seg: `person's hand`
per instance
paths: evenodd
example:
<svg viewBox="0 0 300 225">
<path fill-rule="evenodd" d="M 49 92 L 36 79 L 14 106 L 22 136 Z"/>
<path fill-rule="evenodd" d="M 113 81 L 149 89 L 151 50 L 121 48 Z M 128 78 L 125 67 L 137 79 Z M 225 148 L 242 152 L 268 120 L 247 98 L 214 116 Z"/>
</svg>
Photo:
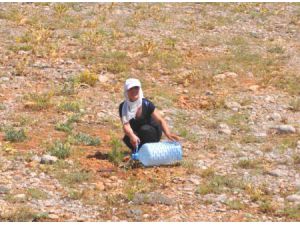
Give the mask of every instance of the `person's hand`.
<svg viewBox="0 0 300 225">
<path fill-rule="evenodd" d="M 180 137 L 174 134 L 171 133 L 167 133 L 165 134 L 168 139 L 172 141 L 179 141 L 180 139 Z"/>
<path fill-rule="evenodd" d="M 135 147 L 133 148 L 136 148 L 140 142 L 140 140 L 135 134 L 130 140 L 131 144 Z"/>
</svg>

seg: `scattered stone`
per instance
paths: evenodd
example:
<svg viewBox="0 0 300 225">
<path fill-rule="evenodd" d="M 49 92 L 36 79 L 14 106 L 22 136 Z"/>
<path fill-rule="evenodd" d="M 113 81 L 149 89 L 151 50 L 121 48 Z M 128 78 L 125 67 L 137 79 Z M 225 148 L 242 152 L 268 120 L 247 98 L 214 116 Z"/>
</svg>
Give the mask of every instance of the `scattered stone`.
<svg viewBox="0 0 300 225">
<path fill-rule="evenodd" d="M 0 194 L 5 194 L 9 193 L 9 189 L 5 187 L 1 186 L 0 187 Z"/>
<path fill-rule="evenodd" d="M 142 214 L 142 210 L 140 209 L 130 209 L 126 211 L 127 218 L 128 217 L 134 217 L 135 219 L 139 219 Z"/>
<path fill-rule="evenodd" d="M 259 85 L 251 85 L 248 90 L 253 91 L 253 92 L 257 91 L 260 87 Z"/>
<path fill-rule="evenodd" d="M 226 73 L 216 75 L 215 74 L 214 79 L 218 80 L 222 80 L 226 78 L 234 78 L 238 77 L 238 74 L 237 74 L 233 72 L 224 72 Z"/>
<path fill-rule="evenodd" d="M 296 130 L 293 126 L 289 125 L 281 125 L 273 127 L 278 130 L 276 131 L 281 134 L 295 133 L 296 131 Z"/>
<path fill-rule="evenodd" d="M 36 155 L 34 155 L 31 159 L 32 161 L 39 162 L 40 164 L 41 160 L 41 157 L 40 157 Z"/>
<path fill-rule="evenodd" d="M 278 169 L 274 169 L 276 170 L 268 171 L 267 170 L 267 174 L 268 174 L 272 176 L 279 177 L 286 176 L 287 175 L 285 171 Z"/>
<path fill-rule="evenodd" d="M 99 74 L 101 75 L 98 76 L 98 80 L 102 83 L 104 83 L 108 82 L 109 78 L 107 76 Z"/>
<path fill-rule="evenodd" d="M 219 124 L 219 131 L 218 132 L 222 134 L 230 135 L 231 133 L 231 131 L 228 125 L 224 123 L 220 123 L 222 124 Z"/>
<path fill-rule="evenodd" d="M 58 160 L 57 157 L 49 155 L 43 155 L 41 158 L 41 159 L 40 163 L 43 164 L 52 164 L 56 162 Z"/>
<path fill-rule="evenodd" d="M 8 77 L 1 77 L 0 80 L 4 82 L 9 81 L 11 79 Z"/>
<path fill-rule="evenodd" d="M 286 200 L 290 202 L 300 202 L 300 195 L 299 195 L 293 194 L 295 195 L 291 195 L 287 196 Z"/>
<path fill-rule="evenodd" d="M 95 186 L 98 190 L 102 191 L 105 190 L 105 184 L 104 186 L 103 182 L 99 182 L 98 183 L 97 182 Z"/>
<path fill-rule="evenodd" d="M 208 96 L 212 96 L 214 93 L 213 92 L 208 90 L 209 91 L 206 91 L 205 95 Z"/>
<path fill-rule="evenodd" d="M 134 198 L 133 199 L 133 203 L 136 204 L 151 204 L 155 205 L 156 204 L 173 205 L 174 203 L 174 201 L 168 197 L 162 194 L 154 192 L 150 193 L 139 193 L 135 194 Z"/>
<path fill-rule="evenodd" d="M 271 114 L 273 115 L 268 116 L 269 121 L 270 120 L 277 121 L 281 121 L 282 118 L 280 114 L 275 112 L 276 113 Z"/>
<path fill-rule="evenodd" d="M 18 195 L 14 195 L 13 198 L 15 200 L 18 202 L 25 202 L 26 200 L 26 195 L 24 194 L 16 194 Z"/>
<path fill-rule="evenodd" d="M 189 179 L 190 182 L 196 185 L 199 185 L 200 183 L 200 182 L 199 178 L 195 177 L 193 177 Z"/>
<path fill-rule="evenodd" d="M 232 110 L 236 112 L 240 110 L 239 109 L 241 108 L 241 105 L 239 103 L 235 102 L 225 102 L 225 107 Z"/>
<path fill-rule="evenodd" d="M 227 198 L 226 194 L 222 194 L 218 196 L 217 196 L 215 200 L 218 202 L 222 202 L 222 203 L 226 202 Z"/>
<path fill-rule="evenodd" d="M 55 214 L 49 214 L 48 217 L 49 219 L 53 219 L 54 220 L 59 219 L 59 216 Z"/>
<path fill-rule="evenodd" d="M 299 190 L 300 192 L 300 181 L 297 181 L 295 186 L 298 192 Z"/>
</svg>

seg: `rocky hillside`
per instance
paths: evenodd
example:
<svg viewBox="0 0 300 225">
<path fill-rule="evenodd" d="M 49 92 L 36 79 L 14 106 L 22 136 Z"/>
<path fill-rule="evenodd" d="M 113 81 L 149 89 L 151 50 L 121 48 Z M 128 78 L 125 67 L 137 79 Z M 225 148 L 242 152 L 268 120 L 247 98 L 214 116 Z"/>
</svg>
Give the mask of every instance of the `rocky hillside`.
<svg viewBox="0 0 300 225">
<path fill-rule="evenodd" d="M 136 4 L 120 3 L 99 4 L 95 3 L 68 4 L 54 3 L 0 3 L 0 211 L 0 221 L 300 221 L 300 121 L 300 3 L 201 3 L 197 4 L 177 3 Z M 118 114 L 118 107 L 123 98 L 123 83 L 128 76 L 141 79 L 145 96 L 154 102 L 174 132 L 181 136 L 184 153 L 184 159 L 180 165 L 164 167 L 144 168 L 140 166 L 132 166 L 121 159 L 130 153 L 121 141 L 122 129 Z"/>
</svg>

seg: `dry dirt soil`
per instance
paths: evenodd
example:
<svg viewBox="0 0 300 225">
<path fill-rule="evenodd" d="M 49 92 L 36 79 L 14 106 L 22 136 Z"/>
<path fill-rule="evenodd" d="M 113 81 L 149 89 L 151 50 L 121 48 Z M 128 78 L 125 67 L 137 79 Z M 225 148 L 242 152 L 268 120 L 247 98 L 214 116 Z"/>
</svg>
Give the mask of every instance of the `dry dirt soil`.
<svg viewBox="0 0 300 225">
<path fill-rule="evenodd" d="M 300 7 L 299 3 L 157 3 L 153 4 L 139 3 L 132 4 L 126 3 L 0 3 L 0 221 L 300 221 Z M 130 77 L 138 78 L 142 81 L 144 95 L 154 103 L 168 123 L 172 131 L 182 137 L 183 159 L 179 165 L 144 168 L 139 165 L 133 166 L 121 160 L 130 153 L 122 141 L 123 132 L 118 113 L 118 106 L 123 100 L 123 82 Z"/>
</svg>

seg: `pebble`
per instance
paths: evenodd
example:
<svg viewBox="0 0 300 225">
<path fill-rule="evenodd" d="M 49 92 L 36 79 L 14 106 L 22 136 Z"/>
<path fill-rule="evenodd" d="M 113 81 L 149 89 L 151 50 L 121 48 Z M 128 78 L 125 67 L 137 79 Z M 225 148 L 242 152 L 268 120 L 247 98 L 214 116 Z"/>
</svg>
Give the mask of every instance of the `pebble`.
<svg viewBox="0 0 300 225">
<path fill-rule="evenodd" d="M 0 187 L 0 194 L 5 194 L 9 193 L 9 189 L 5 187 L 1 186 Z"/>
<path fill-rule="evenodd" d="M 259 85 L 251 85 L 248 90 L 253 91 L 253 92 L 257 91 L 260 87 Z"/>
<path fill-rule="evenodd" d="M 222 124 L 219 124 L 219 128 L 218 132 L 222 134 L 230 135 L 231 133 L 231 131 L 228 125 L 224 123 L 220 123 Z"/>
<path fill-rule="evenodd" d="M 300 195 L 299 195 L 293 194 L 295 195 L 291 195 L 287 196 L 286 200 L 290 202 L 300 202 Z"/>
<path fill-rule="evenodd" d="M 225 105 L 226 107 L 236 112 L 240 110 L 239 109 L 241 108 L 241 105 L 239 103 L 235 102 L 226 102 Z"/>
<path fill-rule="evenodd" d="M 213 77 L 214 79 L 218 80 L 222 80 L 226 78 L 234 78 L 238 77 L 238 74 L 237 74 L 233 72 L 226 72 L 222 74 L 218 74 Z"/>
<path fill-rule="evenodd" d="M 11 79 L 8 77 L 1 77 L 0 80 L 6 82 L 4 81 L 9 81 Z"/>
<path fill-rule="evenodd" d="M 36 155 L 35 155 L 30 159 L 33 161 L 39 162 L 40 164 L 41 160 L 41 157 L 40 157 Z"/>
<path fill-rule="evenodd" d="M 57 157 L 49 155 L 43 155 L 41 158 L 41 159 L 40 163 L 43 164 L 52 164 L 56 162 L 58 160 Z"/>
<path fill-rule="evenodd" d="M 296 130 L 293 126 L 289 125 L 278 125 L 280 126 L 276 126 L 275 129 L 277 129 L 278 133 L 284 134 L 291 133 L 295 133 L 296 131 Z"/>
<path fill-rule="evenodd" d="M 50 219 L 59 219 L 59 216 L 55 214 L 49 214 L 48 217 Z"/>
<path fill-rule="evenodd" d="M 98 78 L 98 79 L 101 83 L 105 83 L 108 82 L 109 78 L 107 76 L 103 75 L 99 75 Z"/>
<path fill-rule="evenodd" d="M 281 121 L 282 119 L 281 115 L 280 114 L 275 112 L 276 113 L 272 113 L 274 114 L 268 116 L 269 121 L 270 120 L 277 121 Z"/>
<path fill-rule="evenodd" d="M 20 202 L 22 202 L 26 201 L 26 195 L 24 194 L 17 194 L 16 196 L 15 194 L 13 198 L 17 201 Z"/>
<path fill-rule="evenodd" d="M 297 181 L 295 185 L 295 186 L 298 192 L 299 190 L 300 192 L 300 181 Z"/>
<path fill-rule="evenodd" d="M 266 173 L 272 176 L 279 177 L 286 176 L 287 175 L 286 172 L 279 169 L 274 169 L 276 170 L 269 171 Z"/>
</svg>

